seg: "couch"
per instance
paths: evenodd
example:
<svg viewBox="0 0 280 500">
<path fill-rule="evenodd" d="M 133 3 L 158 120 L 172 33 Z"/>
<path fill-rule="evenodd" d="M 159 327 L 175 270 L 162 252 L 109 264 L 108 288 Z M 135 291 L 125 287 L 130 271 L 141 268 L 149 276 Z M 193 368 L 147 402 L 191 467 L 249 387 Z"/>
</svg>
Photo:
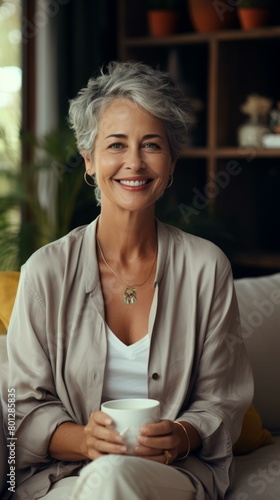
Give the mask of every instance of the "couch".
<svg viewBox="0 0 280 500">
<path fill-rule="evenodd" d="M 240 331 L 240 341 L 244 341 L 252 366 L 255 383 L 255 392 L 254 399 L 244 417 L 241 434 L 234 446 L 235 464 L 235 479 L 231 491 L 227 493 L 226 500 L 280 500 L 280 330 L 280 273 L 254 278 L 244 278 L 235 280 L 235 284 L 240 311 L 242 327 Z M 19 273 L 0 273 L 0 332 L 2 324 L 3 331 L 7 327 L 17 285 Z M 3 426 L 0 404 L 0 498 L 4 498 L 4 491 L 7 486 L 7 480 L 9 471 L 8 458 L 8 450 L 2 430 Z M 6 349 L 6 335 L 0 335 L 0 381 L 1 395 L 7 391 L 7 377 L 8 363 Z M 226 348 L 234 349 L 235 344 L 230 337 L 225 337 Z"/>
<path fill-rule="evenodd" d="M 254 278 L 244 278 L 236 280 L 235 284 L 243 329 L 243 337 L 251 363 L 254 377 L 255 389 L 253 404 L 245 415 L 241 435 L 240 450 L 236 442 L 235 453 L 239 452 L 235 457 L 235 480 L 233 488 L 226 496 L 226 500 L 280 500 L 280 273 Z M 271 432 L 270 437 L 265 429 Z"/>
</svg>

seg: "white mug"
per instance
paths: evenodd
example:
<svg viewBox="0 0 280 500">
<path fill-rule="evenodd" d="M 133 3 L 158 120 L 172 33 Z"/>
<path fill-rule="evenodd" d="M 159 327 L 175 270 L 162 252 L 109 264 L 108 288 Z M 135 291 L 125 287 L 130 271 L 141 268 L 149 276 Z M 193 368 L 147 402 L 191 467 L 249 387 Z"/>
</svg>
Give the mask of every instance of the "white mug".
<svg viewBox="0 0 280 500">
<path fill-rule="evenodd" d="M 123 399 L 107 401 L 101 405 L 101 410 L 112 418 L 113 422 L 112 427 L 116 429 L 124 438 L 124 443 L 127 447 L 127 454 L 133 454 L 133 450 L 138 443 L 137 438 L 139 435 L 139 429 L 143 424 L 159 422 L 160 418 L 160 406 L 159 401 L 151 399 L 138 399 Z"/>
</svg>

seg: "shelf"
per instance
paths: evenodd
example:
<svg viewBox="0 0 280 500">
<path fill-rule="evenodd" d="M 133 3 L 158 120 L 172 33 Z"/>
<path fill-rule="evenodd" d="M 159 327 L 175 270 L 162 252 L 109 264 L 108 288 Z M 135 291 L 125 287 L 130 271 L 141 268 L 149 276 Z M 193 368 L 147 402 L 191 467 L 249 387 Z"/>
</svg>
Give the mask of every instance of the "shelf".
<svg viewBox="0 0 280 500">
<path fill-rule="evenodd" d="M 280 37 L 280 26 L 272 27 L 250 30 L 242 30 L 238 29 L 217 31 L 209 33 L 199 33 L 193 32 L 174 34 L 176 35 L 154 37 L 150 36 L 126 37 L 123 39 L 123 43 L 126 47 L 130 47 L 161 46 L 169 46 L 200 43 L 208 43 L 213 40 L 218 41 L 239 41 L 250 40 L 271 39 Z"/>
<path fill-rule="evenodd" d="M 193 32 L 189 18 L 180 24 L 182 32 L 169 36 L 159 37 L 147 35 L 147 19 L 142 0 L 119 0 L 120 9 L 119 60 L 138 60 L 168 72 L 190 99 L 203 103 L 197 114 L 197 121 L 182 152 L 177 166 L 173 189 L 168 191 L 168 196 L 160 206 L 161 214 L 163 218 L 182 203 L 194 208 L 191 223 L 203 232 L 203 224 L 207 210 L 219 223 L 216 229 L 217 244 L 231 255 L 236 251 L 232 262 L 236 267 L 236 271 L 242 275 L 259 271 L 269 273 L 280 268 L 280 243 L 277 230 L 280 225 L 278 202 L 280 187 L 280 148 L 275 149 L 250 147 L 242 148 L 238 146 L 238 129 L 246 121 L 246 117 L 241 111 L 241 106 L 249 95 L 254 93 L 271 98 L 274 108 L 280 100 L 280 67 L 277 63 L 277 55 L 280 49 L 280 25 L 244 31 L 237 25 L 231 29 L 206 33 Z M 280 7 L 273 18 L 278 23 Z M 224 237 L 225 233 L 232 236 L 230 242 Z"/>
<path fill-rule="evenodd" d="M 248 148 L 232 147 L 224 148 L 220 148 L 213 150 L 213 154 L 218 158 L 233 158 L 231 157 L 240 158 L 248 158 L 248 156 L 257 158 L 271 158 L 273 157 L 280 158 L 280 149 L 276 149 L 258 148 L 252 146 Z"/>
<path fill-rule="evenodd" d="M 203 148 L 195 147 L 193 148 L 184 148 L 181 155 L 182 158 L 208 158 L 210 157 L 219 159 L 236 158 L 246 158 L 250 157 L 250 159 L 255 158 L 280 158 L 280 149 L 274 149 L 258 148 L 254 147 L 246 148 L 233 147 L 217 148 L 209 149 L 211 148 Z"/>
</svg>

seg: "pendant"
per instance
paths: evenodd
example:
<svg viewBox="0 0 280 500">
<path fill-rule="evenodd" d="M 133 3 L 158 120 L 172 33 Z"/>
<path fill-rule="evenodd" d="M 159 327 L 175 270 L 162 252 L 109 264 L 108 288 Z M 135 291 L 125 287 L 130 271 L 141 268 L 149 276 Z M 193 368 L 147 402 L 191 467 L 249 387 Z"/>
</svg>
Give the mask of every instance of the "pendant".
<svg viewBox="0 0 280 500">
<path fill-rule="evenodd" d="M 136 288 L 127 286 L 124 292 L 124 303 L 129 304 L 133 304 L 137 301 L 136 292 Z"/>
</svg>

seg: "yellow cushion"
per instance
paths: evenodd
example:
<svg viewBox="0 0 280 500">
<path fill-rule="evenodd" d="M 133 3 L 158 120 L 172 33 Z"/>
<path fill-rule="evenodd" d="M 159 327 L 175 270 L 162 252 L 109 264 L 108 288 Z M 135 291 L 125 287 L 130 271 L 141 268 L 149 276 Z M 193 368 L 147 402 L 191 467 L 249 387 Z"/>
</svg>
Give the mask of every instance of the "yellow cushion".
<svg viewBox="0 0 280 500">
<path fill-rule="evenodd" d="M 233 447 L 233 451 L 235 455 L 244 454 L 248 453 L 262 446 L 273 443 L 273 438 L 270 432 L 263 428 L 262 420 L 259 414 L 253 404 L 251 404 L 245 414 L 243 419 L 243 423 L 241 433 L 237 441 Z"/>
<path fill-rule="evenodd" d="M 19 280 L 20 272 L 0 272 L 0 333 L 5 333 L 8 327 L 9 322 L 15 298 Z"/>
</svg>

